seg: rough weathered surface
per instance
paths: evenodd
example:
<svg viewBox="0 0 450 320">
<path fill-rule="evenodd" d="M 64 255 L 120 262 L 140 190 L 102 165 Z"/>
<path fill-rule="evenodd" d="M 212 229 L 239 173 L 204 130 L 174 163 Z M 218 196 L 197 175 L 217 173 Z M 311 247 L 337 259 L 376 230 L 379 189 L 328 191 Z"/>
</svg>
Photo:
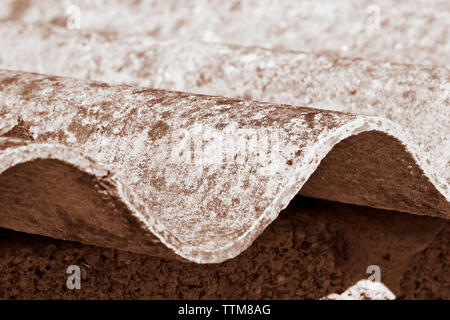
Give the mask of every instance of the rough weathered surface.
<svg viewBox="0 0 450 320">
<path fill-rule="evenodd" d="M 300 190 L 304 184 L 307 195 L 375 207 L 446 218 L 450 217 L 448 184 L 430 164 L 426 155 L 417 151 L 414 144 L 395 123 L 381 118 L 361 116 L 308 108 L 141 88 L 130 86 L 112 86 L 102 83 L 13 71 L 0 71 L 0 97 L 3 102 L 0 125 L 1 143 L 0 161 L 2 202 L 5 208 L 0 215 L 0 225 L 17 230 L 151 254 L 172 254 L 158 240 L 183 258 L 197 262 L 220 262 L 233 257 L 245 250 Z M 50 191 L 36 198 L 33 193 L 43 189 Z M 80 210 L 76 204 L 84 201 L 86 208 Z M 313 174 L 322 160 L 324 164 Z"/>
<path fill-rule="evenodd" d="M 342 58 L 331 54 L 316 55 L 298 52 L 274 51 L 261 49 L 183 41 L 156 42 L 147 36 L 126 37 L 86 31 L 73 31 L 39 24 L 29 25 L 18 23 L 0 24 L 0 45 L 6 49 L 0 51 L 0 68 L 20 70 L 80 78 L 113 83 L 125 83 L 154 88 L 290 104 L 386 118 L 398 123 L 414 141 L 420 151 L 427 154 L 427 158 L 439 177 L 450 184 L 450 101 L 449 70 L 443 67 L 417 66 L 384 62 Z"/>
<path fill-rule="evenodd" d="M 316 52 L 334 52 L 342 55 L 408 63 L 450 65 L 449 54 L 450 6 L 448 0 L 411 0 L 407 1 L 385 0 L 323 0 L 319 1 L 305 0 L 239 0 L 233 1 L 211 0 L 173 0 L 169 1 L 136 0 L 74 0 L 70 1 L 50 0 L 5 0 L 0 2 L 0 20 L 23 20 L 29 22 L 44 22 L 59 26 L 66 26 L 69 15 L 79 21 L 81 29 L 96 29 L 102 31 L 128 33 L 126 34 L 146 33 L 158 39 L 187 39 L 208 42 L 220 42 L 251 46 L 259 46 Z M 78 9 L 70 9 L 71 5 L 77 5 Z"/>
</svg>

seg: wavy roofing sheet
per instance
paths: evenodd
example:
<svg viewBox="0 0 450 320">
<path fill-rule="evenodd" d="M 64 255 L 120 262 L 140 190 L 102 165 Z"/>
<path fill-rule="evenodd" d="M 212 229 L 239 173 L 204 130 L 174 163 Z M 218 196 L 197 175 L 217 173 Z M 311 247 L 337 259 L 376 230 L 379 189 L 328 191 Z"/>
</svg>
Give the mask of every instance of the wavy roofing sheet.
<svg viewBox="0 0 450 320">
<path fill-rule="evenodd" d="M 423 128 L 434 124 L 421 116 L 427 109 L 416 109 L 418 123 L 422 123 L 421 133 L 429 138 L 431 152 L 425 153 L 416 147 L 415 137 L 409 137 L 400 125 L 382 118 L 294 106 L 142 88 L 128 85 L 112 86 L 103 83 L 22 72 L 5 70 L 0 72 L 0 96 L 2 103 L 0 129 L 0 166 L 3 210 L 0 216 L 0 226 L 22 231 L 149 254 L 174 255 L 199 263 L 220 262 L 235 256 L 247 248 L 297 193 L 327 199 L 449 219 L 448 169 L 436 166 L 448 130 L 441 132 L 441 139 L 435 140 Z M 420 68 L 417 72 L 427 79 L 431 71 Z M 445 76 L 445 69 L 437 69 L 437 74 Z"/>
<path fill-rule="evenodd" d="M 446 67 L 404 65 L 385 62 L 341 58 L 333 55 L 317 55 L 298 52 L 278 51 L 185 41 L 169 41 L 157 42 L 146 36 L 125 37 L 104 35 L 91 31 L 75 32 L 64 29 L 38 25 L 26 25 L 19 23 L 0 24 L 0 44 L 9 50 L 0 51 L 0 68 L 21 70 L 95 80 L 111 83 L 127 83 L 148 87 L 290 104 L 387 118 L 401 125 L 406 134 L 410 135 L 421 152 L 426 152 L 431 165 L 443 181 L 450 182 L 450 73 Z"/>
<path fill-rule="evenodd" d="M 27 22 L 41 22 L 62 26 L 70 25 L 84 29 L 133 34 L 146 33 L 158 39 L 185 39 L 209 42 L 222 42 L 250 46 L 259 46 L 316 52 L 334 52 L 340 55 L 418 64 L 450 65 L 449 53 L 448 31 L 450 27 L 450 13 L 448 0 L 411 0 L 406 2 L 391 0 L 324 0 L 320 1 L 302 0 L 285 0 L 281 1 L 257 0 L 222 1 L 218 0 L 178 0 L 164 1 L 142 0 L 76 0 L 71 1 L 49 0 L 5 0 L 0 2 L 0 20 L 23 20 Z"/>
</svg>

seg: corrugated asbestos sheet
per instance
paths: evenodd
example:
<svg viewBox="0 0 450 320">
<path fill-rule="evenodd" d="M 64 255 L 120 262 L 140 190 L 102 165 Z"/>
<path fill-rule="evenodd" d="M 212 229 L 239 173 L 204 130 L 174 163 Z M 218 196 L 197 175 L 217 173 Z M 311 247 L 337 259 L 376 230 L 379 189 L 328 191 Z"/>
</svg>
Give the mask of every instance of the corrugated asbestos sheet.
<svg viewBox="0 0 450 320">
<path fill-rule="evenodd" d="M 0 29 L 0 222 L 2 228 L 154 256 L 174 258 L 197 263 L 221 263 L 238 256 L 254 242 L 296 195 L 399 212 L 406 217 L 412 214 L 450 220 L 450 80 L 449 3 L 437 0 L 425 10 L 412 10 L 409 5 L 383 0 L 376 7 L 365 1 L 326 1 L 319 6 L 309 1 L 286 1 L 279 4 L 245 1 L 182 2 L 177 6 L 165 1 L 151 5 L 145 1 L 80 1 L 71 6 L 59 1 L 3 1 L 4 13 Z M 286 19 L 268 18 L 266 12 L 286 14 Z M 421 7 L 423 1 L 414 1 L 414 8 Z"/>
</svg>

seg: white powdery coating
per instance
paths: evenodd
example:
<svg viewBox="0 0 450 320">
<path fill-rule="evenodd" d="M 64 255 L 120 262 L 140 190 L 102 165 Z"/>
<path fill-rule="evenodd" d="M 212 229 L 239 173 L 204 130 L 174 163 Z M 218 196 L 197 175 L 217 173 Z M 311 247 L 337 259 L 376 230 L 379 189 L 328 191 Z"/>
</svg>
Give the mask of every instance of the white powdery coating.
<svg viewBox="0 0 450 320">
<path fill-rule="evenodd" d="M 316 55 L 297 52 L 270 51 L 257 48 L 249 48 L 175 40 L 171 41 L 156 42 L 147 36 L 120 37 L 87 31 L 74 33 L 69 30 L 33 25 L 28 26 L 18 23 L 0 24 L 0 44 L 9 50 L 0 51 L 0 67 L 102 81 L 133 84 L 147 87 L 274 102 L 386 118 L 400 124 L 422 153 L 428 153 L 427 159 L 444 181 L 450 182 L 450 104 L 449 69 L 442 67 L 403 65 L 386 62 L 340 58 L 335 55 Z M 23 47 L 26 43 L 27 47 L 34 43 L 32 51 Z"/>
<path fill-rule="evenodd" d="M 360 116 L 313 109 L 271 104 L 124 86 L 116 86 L 58 77 L 10 71 L 0 71 L 1 81 L 5 86 L 0 92 L 6 102 L 6 111 L 26 123 L 37 142 L 62 144 L 75 149 L 122 177 L 115 190 L 137 220 L 177 254 L 189 260 L 201 263 L 220 262 L 236 256 L 250 245 L 290 202 L 334 146 L 346 138 L 368 131 L 384 132 L 383 139 L 394 139 L 397 149 L 405 149 L 413 160 L 410 164 L 422 168 L 424 176 L 416 183 L 428 186 L 433 202 L 413 213 L 435 215 L 448 218 L 448 186 L 428 163 L 426 155 L 416 150 L 414 142 L 395 123 L 381 118 Z M 259 158 L 250 150 L 259 148 L 258 141 L 250 139 L 248 144 L 238 143 L 236 154 L 246 154 L 247 161 L 236 163 L 225 161 L 219 165 L 206 161 L 201 171 L 192 171 L 196 166 L 189 163 L 169 163 L 165 161 L 174 142 L 171 138 L 180 128 L 191 129 L 197 124 L 224 131 L 228 126 L 259 131 L 283 130 L 273 173 L 257 170 Z M 408 198 L 411 190 L 394 185 L 398 194 Z M 11 128 L 17 123 L 1 118 L 3 131 Z M 359 194 L 364 198 L 365 185 L 361 183 Z M 11 151 L 7 151 L 4 162 L 9 164 Z M 205 148 L 211 147 L 213 143 L 206 141 Z M 69 156 L 66 162 L 74 163 Z"/>
<path fill-rule="evenodd" d="M 127 34 L 147 33 L 158 39 L 186 39 L 207 42 L 218 42 L 316 52 L 334 52 L 346 56 L 420 64 L 448 65 L 450 45 L 447 34 L 450 27 L 450 17 L 449 2 L 445 0 L 412 0 L 405 2 L 390 0 L 373 1 L 369 0 L 324 0 L 320 1 L 302 0 L 285 0 L 281 1 L 257 0 L 224 1 L 220 0 L 176 0 L 172 1 L 132 0 L 85 0 L 71 1 L 49 0 L 32 0 L 30 4 L 17 7 L 11 0 L 0 2 L 0 19 L 13 20 L 22 19 L 28 22 L 44 22 L 64 27 L 68 25 L 67 17 L 79 19 L 79 27 L 86 30 L 93 29 L 109 32 L 119 32 Z M 71 10 L 70 5 L 76 5 L 77 10 Z"/>
</svg>

